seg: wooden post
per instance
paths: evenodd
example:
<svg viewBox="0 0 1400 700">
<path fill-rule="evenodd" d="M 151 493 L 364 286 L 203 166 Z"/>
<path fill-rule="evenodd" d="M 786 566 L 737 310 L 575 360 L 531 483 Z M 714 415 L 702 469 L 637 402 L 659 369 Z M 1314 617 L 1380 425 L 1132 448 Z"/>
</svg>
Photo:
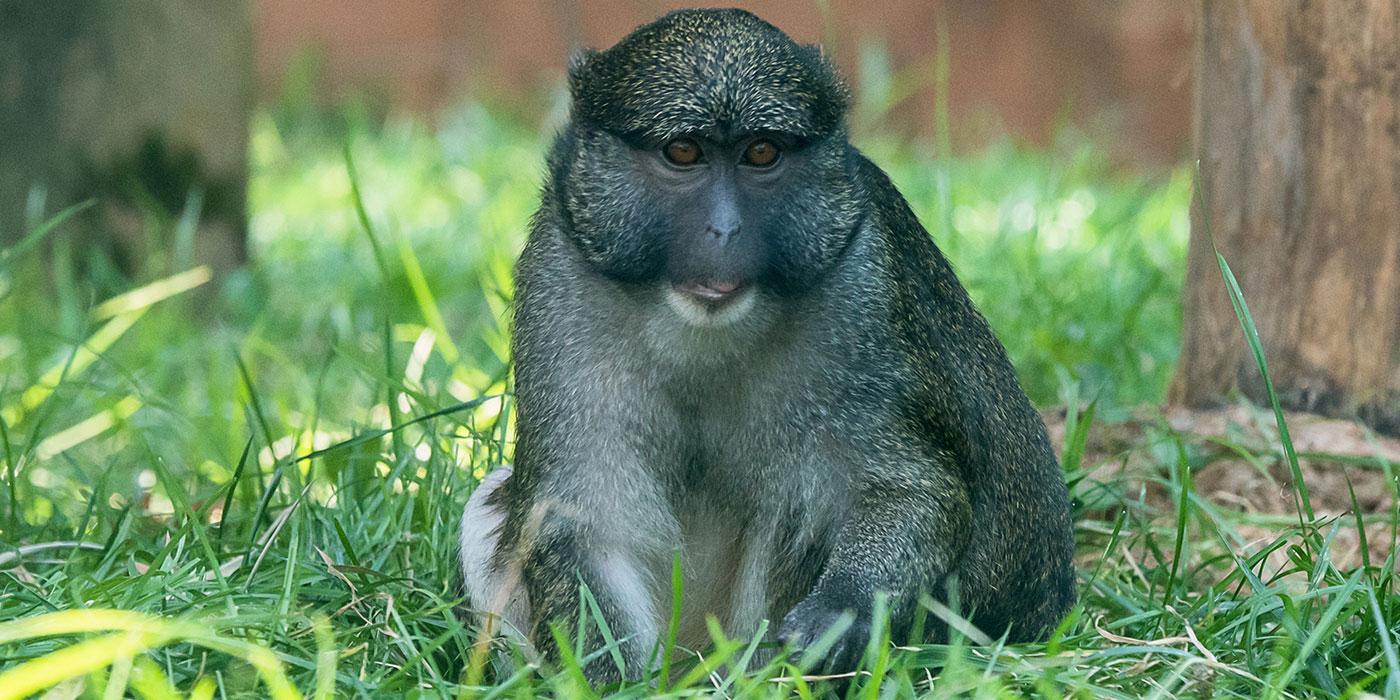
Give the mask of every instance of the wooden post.
<svg viewBox="0 0 1400 700">
<path fill-rule="evenodd" d="M 36 186 L 47 193 L 41 217 L 50 215 L 73 203 L 96 197 L 100 203 L 77 223 L 83 241 L 104 246 L 131 272 L 141 271 L 154 256 L 170 256 L 169 224 L 155 234 L 146 225 L 151 211 L 171 222 L 182 213 L 192 189 L 203 193 L 202 214 L 188 259 L 175 264 L 206 263 L 223 271 L 245 260 L 245 190 L 248 123 L 253 101 L 253 49 L 251 19 L 246 0 L 153 0 L 34 2 L 0 0 L 0 246 L 12 243 L 24 233 L 27 199 Z"/>
<path fill-rule="evenodd" d="M 1223 286 L 1202 216 L 1207 214 L 1216 245 L 1232 267 L 1256 320 L 1280 396 L 1289 407 L 1335 415 L 1358 415 L 1385 432 L 1400 433 L 1400 0 L 1203 0 L 1200 4 L 1197 71 L 1196 140 L 1205 206 L 1193 212 L 1185 301 L 1184 339 L 1172 401 L 1189 406 L 1210 405 L 1236 389 L 1262 402 L 1262 385 Z"/>
</svg>

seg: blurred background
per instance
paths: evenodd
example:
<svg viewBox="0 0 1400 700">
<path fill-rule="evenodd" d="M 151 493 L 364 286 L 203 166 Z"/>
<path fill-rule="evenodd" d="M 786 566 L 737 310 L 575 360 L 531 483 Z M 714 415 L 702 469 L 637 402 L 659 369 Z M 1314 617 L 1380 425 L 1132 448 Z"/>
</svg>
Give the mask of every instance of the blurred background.
<svg viewBox="0 0 1400 700">
<path fill-rule="evenodd" d="M 899 78 L 887 126 L 901 133 L 929 133 L 934 123 L 933 77 L 941 37 L 949 56 L 949 111 L 958 144 L 980 145 L 1004 132 L 1042 145 L 1069 123 L 1092 128 L 1130 164 L 1151 167 L 1170 165 L 1187 152 L 1190 125 L 1192 5 L 1184 0 L 1074 0 L 1052 3 L 1005 0 L 898 1 L 870 3 L 772 0 L 737 4 L 773 22 L 801 42 L 823 44 L 856 84 L 889 77 L 861 71 L 861 60 L 884 62 Z M 397 108 L 430 113 L 471 95 L 517 100 L 537 96 L 558 86 L 561 66 L 572 47 L 608 47 L 637 25 L 688 3 L 645 0 L 474 2 L 432 0 L 392 6 L 367 0 L 256 0 L 253 5 L 259 93 L 274 97 L 286 84 L 288 66 L 305 59 L 320 62 L 314 91 L 324 100 L 371 93 Z"/>
<path fill-rule="evenodd" d="M 679 4 L 636 0 L 388 3 L 365 0 L 65 0 L 0 0 L 0 397 L 9 529 L 66 525 L 90 502 L 169 510 L 172 489 L 196 495 L 224 489 L 266 506 L 295 455 L 462 402 L 477 402 L 442 449 L 476 475 L 509 456 L 509 313 L 511 270 L 536 203 L 546 147 L 569 113 L 563 70 L 576 47 L 603 47 Z M 1182 273 L 1187 250 L 1194 10 L 1187 2 L 966 0 L 867 3 L 790 0 L 746 4 L 802 41 L 821 44 L 852 84 L 851 138 L 894 177 L 1008 347 L 1031 397 L 1046 409 L 1098 400 L 1100 415 L 1121 418 L 1165 398 L 1180 344 Z"/>
<path fill-rule="evenodd" d="M 534 209 L 547 144 L 569 115 L 563 70 L 573 49 L 610 46 L 633 28 L 682 4 L 644 0 L 383 3 L 366 0 L 66 0 L 0 0 L 0 423 L 31 477 L 11 480 L 11 508 L 53 508 L 49 486 L 65 484 L 81 494 L 93 472 L 136 479 L 149 452 L 168 459 L 195 489 L 221 485 L 251 434 L 266 469 L 300 450 L 460 401 L 480 401 L 479 418 L 508 436 L 510 271 Z M 1385 1 L 1357 7 L 1135 0 L 857 2 L 773 0 L 745 4 L 804 42 L 821 44 L 852 84 L 851 140 L 891 174 L 1005 344 L 1031 397 L 1048 412 L 1093 401 L 1101 419 L 1119 420 L 1170 404 L 1214 408 L 1242 395 L 1268 401 L 1215 263 L 1216 248 L 1232 260 L 1274 364 L 1284 406 L 1348 417 L 1400 434 L 1400 349 L 1400 315 L 1399 179 L 1395 167 L 1400 32 Z M 1191 184 L 1198 159 L 1216 236 L 1192 224 Z M 37 496 L 22 506 L 25 481 Z"/>
</svg>

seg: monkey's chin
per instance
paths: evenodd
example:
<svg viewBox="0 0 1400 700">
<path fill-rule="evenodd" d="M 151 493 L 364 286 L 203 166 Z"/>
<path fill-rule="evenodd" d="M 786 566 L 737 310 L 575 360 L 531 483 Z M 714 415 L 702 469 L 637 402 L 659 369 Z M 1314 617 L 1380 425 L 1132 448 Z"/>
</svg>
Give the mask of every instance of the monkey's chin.
<svg viewBox="0 0 1400 700">
<path fill-rule="evenodd" d="M 667 302 L 676 313 L 687 323 L 694 326 L 713 328 L 723 327 L 735 323 L 749 314 L 755 303 L 755 291 L 752 286 L 737 291 L 730 297 L 718 302 L 703 300 L 669 286 L 665 290 Z"/>
</svg>

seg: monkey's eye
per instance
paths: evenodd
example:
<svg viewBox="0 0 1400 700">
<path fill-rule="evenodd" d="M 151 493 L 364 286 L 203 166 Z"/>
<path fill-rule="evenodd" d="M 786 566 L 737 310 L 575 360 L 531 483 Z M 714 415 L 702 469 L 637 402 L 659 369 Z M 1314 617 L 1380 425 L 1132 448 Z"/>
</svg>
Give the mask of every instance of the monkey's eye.
<svg viewBox="0 0 1400 700">
<path fill-rule="evenodd" d="M 749 145 L 742 156 L 745 164 L 758 167 L 767 167 L 773 165 L 778 159 L 780 152 L 776 144 L 767 140 L 758 140 Z"/>
<path fill-rule="evenodd" d="M 701 155 L 701 150 L 698 144 L 692 139 L 682 138 L 669 142 L 663 149 L 666 158 L 675 165 L 688 166 L 699 162 Z"/>
</svg>

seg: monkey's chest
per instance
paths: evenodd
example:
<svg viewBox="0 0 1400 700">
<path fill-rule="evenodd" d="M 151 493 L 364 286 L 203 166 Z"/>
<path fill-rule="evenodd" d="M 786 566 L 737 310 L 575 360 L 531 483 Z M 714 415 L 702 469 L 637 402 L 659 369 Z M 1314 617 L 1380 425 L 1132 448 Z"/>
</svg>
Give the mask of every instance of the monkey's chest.
<svg viewBox="0 0 1400 700">
<path fill-rule="evenodd" d="M 702 647 L 711 641 L 705 618 L 713 615 L 731 636 L 752 634 L 764 618 L 774 623 L 810 588 L 823 563 L 818 545 L 845 513 L 841 469 L 830 462 L 830 452 L 822 448 L 812 423 L 786 414 L 774 397 L 735 382 L 723 396 L 706 397 L 687 406 L 678 406 L 672 444 L 684 446 L 671 465 L 677 467 L 670 504 L 678 527 L 684 601 L 679 639 Z M 672 605 L 671 560 L 653 575 L 658 584 L 655 610 L 661 612 L 660 629 L 665 630 Z M 755 396 L 767 409 L 754 411 Z"/>
<path fill-rule="evenodd" d="M 746 529 L 737 518 L 707 502 L 690 502 L 678 511 L 677 516 L 680 527 L 680 560 L 682 575 L 683 615 L 679 638 L 686 644 L 703 646 L 709 639 L 705 619 L 712 614 L 728 629 L 733 625 L 736 594 L 742 596 L 740 579 L 744 577 L 742 561 L 746 547 Z M 655 609 L 668 612 L 672 609 L 673 592 L 667 589 Z M 674 577 L 668 575 L 661 579 L 670 583 Z"/>
<path fill-rule="evenodd" d="M 835 517 L 809 504 L 792 503 L 786 496 L 753 484 L 746 495 L 733 494 L 727 486 L 711 484 L 711 490 L 692 492 L 675 504 L 680 537 L 682 584 L 682 617 L 678 638 L 684 645 L 702 647 L 711 642 L 706 619 L 713 615 L 731 637 L 753 634 L 765 618 L 775 624 L 793 603 L 809 590 L 822 565 L 818 539 L 830 531 Z M 654 609 L 669 615 L 673 599 L 671 586 L 660 586 Z M 670 561 L 656 580 L 671 583 Z M 824 527 L 808 527 L 806 523 L 822 520 Z M 670 619 L 662 619 L 659 627 L 664 630 Z"/>
</svg>

